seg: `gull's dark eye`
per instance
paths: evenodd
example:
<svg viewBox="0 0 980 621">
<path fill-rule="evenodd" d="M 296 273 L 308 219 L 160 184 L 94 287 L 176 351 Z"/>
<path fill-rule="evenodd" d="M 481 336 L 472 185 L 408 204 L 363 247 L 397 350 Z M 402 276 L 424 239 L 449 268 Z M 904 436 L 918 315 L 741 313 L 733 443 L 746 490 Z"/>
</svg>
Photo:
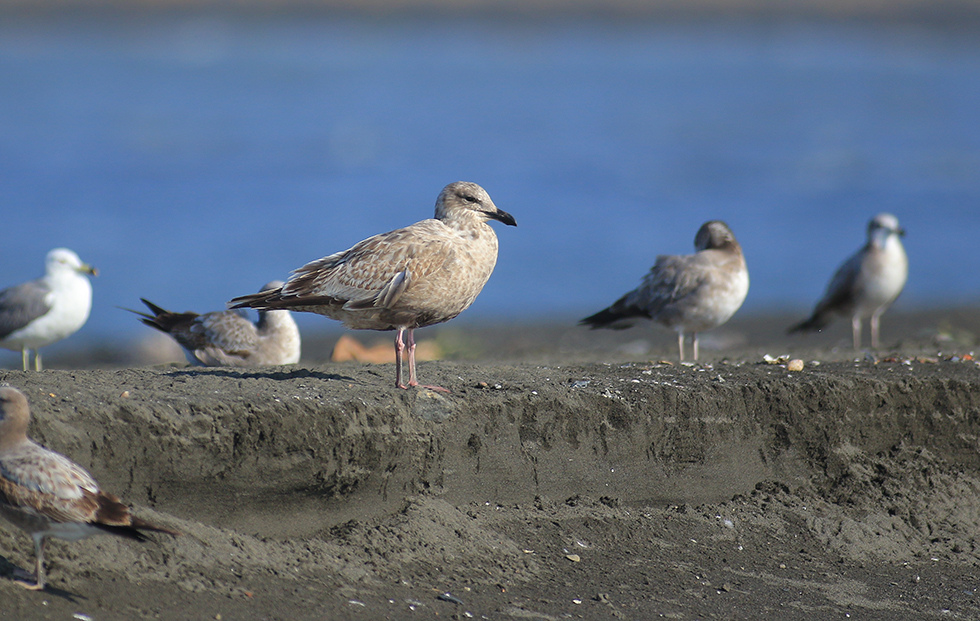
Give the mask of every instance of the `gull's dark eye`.
<svg viewBox="0 0 980 621">
<path fill-rule="evenodd" d="M 473 196 L 468 194 L 465 194 L 461 196 L 466 202 L 474 204 L 478 204 L 479 200 Z"/>
</svg>

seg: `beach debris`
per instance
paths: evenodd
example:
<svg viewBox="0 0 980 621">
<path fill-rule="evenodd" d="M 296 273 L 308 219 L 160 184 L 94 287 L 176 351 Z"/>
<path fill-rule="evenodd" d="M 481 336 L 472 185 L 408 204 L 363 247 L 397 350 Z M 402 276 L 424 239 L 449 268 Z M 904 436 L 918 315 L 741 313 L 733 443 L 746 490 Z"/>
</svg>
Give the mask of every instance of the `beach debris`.
<svg viewBox="0 0 980 621">
<path fill-rule="evenodd" d="M 424 607 L 424 604 L 420 601 L 412 599 L 406 599 L 405 601 L 408 606 L 410 610 L 415 611 L 417 608 Z"/>
<path fill-rule="evenodd" d="M 573 562 L 577 563 L 581 561 L 581 557 L 577 554 L 567 554 L 565 557 L 569 560 Z"/>
<path fill-rule="evenodd" d="M 445 592 L 437 595 L 437 599 L 459 605 L 464 605 L 464 602 L 458 598 L 457 598 L 448 592 Z"/>
<path fill-rule="evenodd" d="M 801 371 L 804 367 L 804 363 L 802 359 L 791 358 L 790 354 L 785 354 L 774 357 L 769 354 L 765 354 L 763 357 L 763 363 L 769 365 L 778 365 L 788 369 L 790 371 Z"/>
<path fill-rule="evenodd" d="M 875 364 L 882 363 L 889 363 L 902 364 L 910 367 L 913 363 L 926 364 L 937 364 L 943 361 L 949 362 L 972 361 L 973 357 L 968 354 L 962 357 L 956 356 L 952 356 L 944 358 L 940 356 L 889 356 L 876 359 Z"/>
<path fill-rule="evenodd" d="M 775 357 L 768 354 L 763 355 L 763 360 L 765 364 L 774 365 L 778 365 L 787 363 L 790 359 L 790 355 L 786 354 Z"/>
<path fill-rule="evenodd" d="M 592 380 L 576 380 L 571 383 L 571 388 L 583 388 L 588 387 Z"/>
</svg>

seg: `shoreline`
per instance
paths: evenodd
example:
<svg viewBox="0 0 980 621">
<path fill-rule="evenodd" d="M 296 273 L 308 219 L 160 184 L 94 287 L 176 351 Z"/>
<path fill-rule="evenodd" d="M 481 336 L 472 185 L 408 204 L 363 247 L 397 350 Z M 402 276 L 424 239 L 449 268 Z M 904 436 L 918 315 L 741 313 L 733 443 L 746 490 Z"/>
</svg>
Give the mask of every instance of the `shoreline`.
<svg viewBox="0 0 980 621">
<path fill-rule="evenodd" d="M 676 333 L 655 324 L 645 322 L 626 330 L 591 330 L 577 325 L 578 316 L 493 321 L 463 316 L 450 322 L 417 331 L 418 340 L 436 342 L 446 361 L 486 361 L 564 362 L 611 361 L 633 362 L 661 359 L 677 361 Z M 862 357 L 865 353 L 852 351 L 850 323 L 839 318 L 819 333 L 787 335 L 785 329 L 806 317 L 807 310 L 797 312 L 739 313 L 723 326 L 700 335 L 704 360 L 732 359 L 760 361 L 763 355 L 786 355 L 836 361 Z M 980 313 L 975 306 L 965 304 L 945 307 L 888 311 L 882 319 L 883 356 L 894 350 L 917 355 L 936 355 L 946 351 L 966 353 L 980 348 Z M 41 352 L 47 369 L 105 369 L 164 364 L 186 364 L 182 353 L 170 337 L 147 328 L 134 332 L 132 337 L 113 339 L 87 335 L 83 332 Z M 394 340 L 394 332 L 349 330 L 327 318 L 316 318 L 315 329 L 302 325 L 303 342 L 301 367 L 328 363 L 336 342 L 343 336 L 349 337 L 368 347 L 388 348 Z M 0 368 L 20 369 L 19 352 L 0 351 Z M 868 346 L 868 327 L 865 321 L 864 347 Z"/>
</svg>

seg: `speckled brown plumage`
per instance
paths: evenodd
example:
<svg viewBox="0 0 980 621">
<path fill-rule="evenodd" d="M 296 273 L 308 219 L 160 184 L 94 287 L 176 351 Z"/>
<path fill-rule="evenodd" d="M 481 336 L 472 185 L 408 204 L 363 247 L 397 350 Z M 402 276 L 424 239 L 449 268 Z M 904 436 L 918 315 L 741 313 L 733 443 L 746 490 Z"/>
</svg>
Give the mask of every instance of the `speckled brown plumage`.
<svg viewBox="0 0 980 621">
<path fill-rule="evenodd" d="M 140 530 L 156 531 L 176 535 L 174 531 L 148 523 L 132 515 L 129 508 L 115 496 L 102 491 L 89 473 L 66 457 L 37 444 L 26 436 L 30 414 L 26 398 L 19 390 L 4 386 L 0 390 L 0 516 L 29 533 L 34 541 L 36 559 L 35 580 L 21 582 L 24 587 L 40 590 L 45 586 L 43 555 L 45 542 L 49 536 L 75 541 L 97 533 L 109 533 L 141 541 L 146 539 Z"/>
<path fill-rule="evenodd" d="M 414 329 L 447 321 L 455 317 L 473 303 L 494 270 L 498 247 L 496 235 L 487 223 L 491 218 L 516 227 L 514 217 L 496 207 L 484 189 L 475 183 L 457 182 L 446 186 L 437 198 L 434 218 L 369 238 L 348 249 L 311 262 L 296 270 L 284 286 L 278 289 L 237 298 L 231 301 L 232 308 L 285 309 L 317 313 L 339 320 L 351 329 L 396 330 L 396 386 L 403 388 L 417 385 L 414 355 Z M 409 381 L 405 386 L 401 378 L 402 334 L 407 329 Z"/>
</svg>

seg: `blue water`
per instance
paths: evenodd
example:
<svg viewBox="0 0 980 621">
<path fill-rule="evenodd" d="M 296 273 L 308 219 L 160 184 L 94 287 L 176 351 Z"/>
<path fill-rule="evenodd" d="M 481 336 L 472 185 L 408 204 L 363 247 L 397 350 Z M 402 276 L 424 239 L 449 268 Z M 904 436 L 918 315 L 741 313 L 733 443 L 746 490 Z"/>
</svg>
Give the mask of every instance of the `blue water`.
<svg viewBox="0 0 980 621">
<path fill-rule="evenodd" d="M 47 249 L 64 244 L 101 269 L 91 320 L 82 332 L 90 337 L 131 336 L 146 329 L 116 306 L 136 306 L 141 295 L 173 310 L 212 310 L 315 258 L 347 247 L 367 236 L 430 217 L 437 192 L 451 180 L 474 180 L 519 221 L 519 228 L 497 227 L 502 246 L 496 273 L 464 317 L 533 319 L 551 313 L 570 319 L 599 310 L 636 284 L 659 253 L 689 253 L 700 223 L 718 217 L 729 222 L 745 249 L 753 283 L 744 310 L 807 309 L 817 299 L 836 266 L 863 242 L 865 222 L 878 211 L 893 211 L 908 230 L 909 280 L 900 308 L 977 301 L 980 286 L 980 39 L 977 33 L 880 24 L 701 22 L 498 21 L 461 18 L 380 20 L 305 16 L 270 17 L 188 16 L 0 20 L 0 287 L 38 276 Z M 310 316 L 303 329 L 321 327 L 328 321 Z"/>
</svg>

